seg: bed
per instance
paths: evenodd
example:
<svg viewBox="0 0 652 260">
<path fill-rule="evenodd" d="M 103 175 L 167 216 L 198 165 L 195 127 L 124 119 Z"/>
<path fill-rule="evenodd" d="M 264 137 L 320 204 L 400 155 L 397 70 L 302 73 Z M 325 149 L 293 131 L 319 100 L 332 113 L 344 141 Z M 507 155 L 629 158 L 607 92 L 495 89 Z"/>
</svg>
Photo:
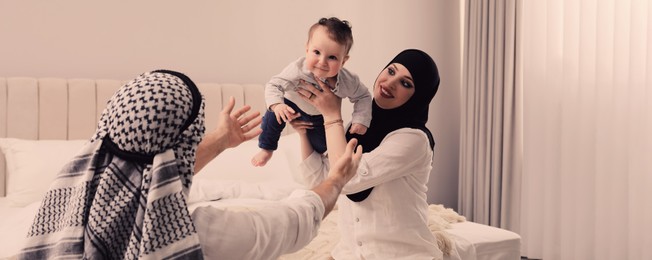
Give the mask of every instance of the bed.
<svg viewBox="0 0 652 260">
<path fill-rule="evenodd" d="M 106 101 L 125 82 L 117 80 L 42 78 L 0 78 L 0 259 L 9 259 L 21 249 L 21 238 L 25 236 L 39 205 L 39 201 L 54 176 L 64 163 L 75 154 L 92 134 Z M 215 207 L 244 208 L 283 198 L 295 189 L 301 188 L 292 178 L 293 165 L 298 157 L 298 137 L 287 128 L 280 141 L 279 149 L 266 167 L 258 168 L 250 166 L 249 159 L 257 150 L 255 140 L 247 142 L 234 149 L 227 150 L 197 175 L 191 193 L 189 205 L 191 210 L 199 206 L 208 205 Z M 453 211 L 438 205 L 430 205 L 431 230 L 436 234 L 441 248 L 446 254 L 443 259 L 520 259 L 520 236 L 510 231 L 468 221 Z M 235 97 L 237 106 L 244 104 L 252 105 L 253 110 L 264 112 L 263 84 L 235 84 L 199 83 L 199 87 L 206 100 L 206 127 L 212 130 L 216 125 L 222 105 L 231 96 Z M 322 223 L 317 237 L 304 248 L 291 254 L 284 255 L 279 259 L 328 259 L 330 251 L 338 240 L 337 207 Z M 215 201 L 205 202 L 204 197 L 221 198 Z"/>
</svg>

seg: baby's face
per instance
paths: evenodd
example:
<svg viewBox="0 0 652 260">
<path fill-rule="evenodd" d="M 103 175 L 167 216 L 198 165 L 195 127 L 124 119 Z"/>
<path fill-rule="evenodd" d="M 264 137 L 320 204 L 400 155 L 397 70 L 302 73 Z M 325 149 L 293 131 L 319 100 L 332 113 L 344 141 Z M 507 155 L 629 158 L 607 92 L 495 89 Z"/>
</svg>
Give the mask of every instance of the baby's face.
<svg viewBox="0 0 652 260">
<path fill-rule="evenodd" d="M 320 26 L 314 30 L 310 39 L 306 47 L 306 58 L 304 66 L 309 70 L 317 77 L 324 79 L 336 76 L 348 58 L 345 52 L 346 52 L 345 46 L 336 42 L 329 37 L 327 29 L 323 26 Z"/>
</svg>

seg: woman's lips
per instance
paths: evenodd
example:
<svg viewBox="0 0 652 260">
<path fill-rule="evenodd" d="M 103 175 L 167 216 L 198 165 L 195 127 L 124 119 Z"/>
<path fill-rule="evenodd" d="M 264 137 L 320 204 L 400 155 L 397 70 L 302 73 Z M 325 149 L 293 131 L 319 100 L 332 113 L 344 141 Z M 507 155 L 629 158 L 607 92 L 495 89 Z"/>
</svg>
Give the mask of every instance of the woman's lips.
<svg viewBox="0 0 652 260">
<path fill-rule="evenodd" d="M 382 97 L 387 98 L 394 98 L 394 96 L 384 88 L 382 87 L 380 87 L 380 93 Z"/>
</svg>

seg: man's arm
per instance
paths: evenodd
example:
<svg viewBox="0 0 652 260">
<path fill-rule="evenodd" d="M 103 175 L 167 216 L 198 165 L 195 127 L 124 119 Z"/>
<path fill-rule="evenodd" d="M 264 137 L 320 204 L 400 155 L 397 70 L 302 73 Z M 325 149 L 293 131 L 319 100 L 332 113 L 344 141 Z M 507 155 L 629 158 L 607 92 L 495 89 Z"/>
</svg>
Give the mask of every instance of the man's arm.
<svg viewBox="0 0 652 260">
<path fill-rule="evenodd" d="M 345 152 L 331 169 L 326 180 L 311 190 L 297 190 L 284 200 L 278 201 L 269 201 L 271 206 L 251 206 L 246 210 L 236 208 L 199 207 L 193 212 L 192 216 L 198 232 L 204 256 L 210 259 L 216 258 L 243 259 L 276 259 L 281 255 L 294 252 L 304 247 L 318 234 L 318 230 L 322 220 L 329 214 L 335 204 L 342 188 L 355 175 L 362 153 L 363 148 L 359 147 L 353 152 L 357 142 L 354 138 L 347 145 Z"/>
<path fill-rule="evenodd" d="M 259 112 L 247 114 L 251 107 L 247 105 L 234 111 L 235 99 L 231 97 L 228 103 L 221 112 L 220 118 L 216 129 L 206 135 L 200 143 L 197 148 L 195 166 L 195 174 L 197 173 L 213 159 L 226 149 L 235 147 L 246 141 L 258 136 L 263 130 L 258 126 L 262 123 L 262 119 Z"/>
<path fill-rule="evenodd" d="M 357 139 L 351 139 L 347 144 L 344 153 L 331 168 L 328 175 L 324 181 L 312 189 L 321 199 L 325 207 L 324 218 L 328 215 L 333 208 L 345 184 L 354 176 L 357 171 L 362 154 L 362 147 L 357 145 Z"/>
</svg>

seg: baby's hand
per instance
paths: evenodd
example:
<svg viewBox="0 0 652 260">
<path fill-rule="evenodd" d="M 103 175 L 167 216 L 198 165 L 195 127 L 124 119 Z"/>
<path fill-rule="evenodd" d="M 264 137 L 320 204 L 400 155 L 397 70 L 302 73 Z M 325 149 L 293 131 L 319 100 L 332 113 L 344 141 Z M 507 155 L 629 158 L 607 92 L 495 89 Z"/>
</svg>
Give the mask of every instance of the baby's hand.
<svg viewBox="0 0 652 260">
<path fill-rule="evenodd" d="M 311 122 L 300 120 L 293 120 L 289 123 L 295 130 L 295 131 L 301 135 L 305 134 L 307 133 L 307 129 L 313 129 L 313 125 Z"/>
<path fill-rule="evenodd" d="M 288 105 L 280 103 L 272 106 L 272 110 L 275 114 L 278 123 L 281 124 L 284 122 L 288 122 L 298 117 L 298 114 L 291 108 Z"/>
<path fill-rule="evenodd" d="M 355 134 L 364 135 L 366 132 L 368 128 L 365 126 L 361 124 L 357 123 L 353 123 L 349 131 L 351 134 Z"/>
</svg>

